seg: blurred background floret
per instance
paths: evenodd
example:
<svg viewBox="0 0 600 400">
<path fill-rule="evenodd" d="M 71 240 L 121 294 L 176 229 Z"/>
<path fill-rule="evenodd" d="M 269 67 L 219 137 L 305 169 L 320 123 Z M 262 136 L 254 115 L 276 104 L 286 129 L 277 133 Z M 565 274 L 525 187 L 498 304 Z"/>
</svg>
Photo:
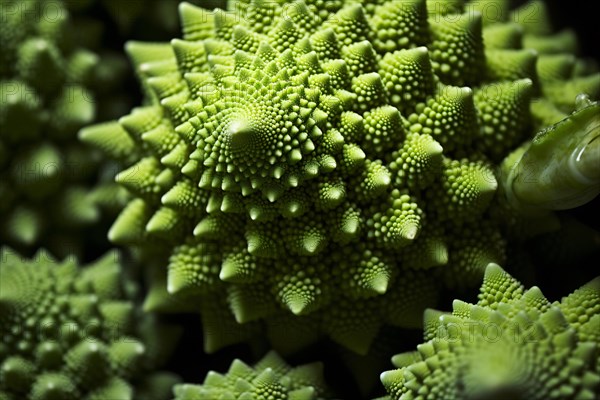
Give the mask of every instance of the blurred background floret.
<svg viewBox="0 0 600 400">
<path fill-rule="evenodd" d="M 88 45 L 97 41 L 98 32 L 76 30 L 68 10 L 61 1 L 30 0 L 24 1 L 1 0 L 0 4 L 2 12 L 0 32 L 0 243 L 10 245 L 24 253 L 31 254 L 40 246 L 57 255 L 84 254 L 85 247 L 101 246 L 103 239 L 101 224 L 103 212 L 114 210 L 124 193 L 111 183 L 115 169 L 98 157 L 98 153 L 77 140 L 76 133 L 84 125 L 107 118 L 114 117 L 122 112 L 114 95 L 128 68 L 122 56 L 106 57 L 93 52 Z"/>
<path fill-rule="evenodd" d="M 142 313 L 136 299 L 139 288 L 135 282 L 127 279 L 120 266 L 120 255 L 112 251 L 88 266 L 77 266 L 73 256 L 60 262 L 42 249 L 31 258 L 24 258 L 8 248 L 1 248 L 0 253 L 0 385 L 0 399 L 5 400 L 109 400 L 168 400 L 172 386 L 179 378 L 172 373 L 160 372 L 155 369 L 166 361 L 177 341 L 179 328 L 161 324 L 150 314 Z"/>
</svg>

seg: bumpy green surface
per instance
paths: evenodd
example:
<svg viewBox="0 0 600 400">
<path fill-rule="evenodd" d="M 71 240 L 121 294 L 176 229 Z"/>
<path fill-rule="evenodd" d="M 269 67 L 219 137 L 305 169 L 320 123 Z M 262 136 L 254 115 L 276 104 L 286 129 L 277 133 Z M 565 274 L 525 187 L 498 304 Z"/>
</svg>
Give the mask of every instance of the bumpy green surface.
<svg viewBox="0 0 600 400">
<path fill-rule="evenodd" d="M 329 398 L 322 374 L 322 367 L 320 363 L 307 364 L 292 368 L 273 351 L 265 355 L 253 368 L 238 359 L 234 360 L 226 374 L 220 374 L 212 371 L 208 373 L 202 385 L 186 384 L 176 385 L 174 389 L 175 400 L 251 400 L 255 399 L 284 400 L 317 400 Z"/>
<path fill-rule="evenodd" d="M 173 375 L 154 371 L 155 365 L 161 361 L 177 339 L 177 330 L 156 324 L 149 315 L 141 316 L 138 307 L 128 299 L 132 283 L 125 280 L 118 264 L 118 253 L 109 253 L 91 265 L 79 270 L 73 260 L 55 261 L 47 252 L 41 251 L 28 261 L 5 248 L 0 253 L 0 377 L 0 400 L 125 400 L 129 399 L 152 400 L 167 399 L 172 385 L 178 381 Z"/>
<path fill-rule="evenodd" d="M 418 351 L 396 355 L 392 361 L 398 369 L 384 372 L 380 377 L 392 399 L 412 400 L 425 399 L 477 399 L 482 400 L 509 399 L 520 400 L 565 399 L 592 400 L 597 398 L 600 388 L 600 277 L 593 280 L 560 301 L 552 303 L 545 298 L 538 287 L 527 289 L 497 265 L 491 264 L 487 268 L 477 304 L 471 304 L 458 300 L 454 301 L 452 314 L 428 309 L 425 314 L 425 342 L 417 347 Z"/>
<path fill-rule="evenodd" d="M 575 108 L 575 95 L 582 91 L 597 96 L 600 74 L 579 77 L 571 43 L 550 36 L 544 23 L 519 22 L 519 10 L 511 14 L 505 4 L 499 21 L 492 21 L 459 2 L 453 2 L 459 15 L 449 15 L 448 3 L 422 0 L 365 2 L 349 1 L 253 2 L 230 3 L 230 11 L 209 12 L 184 3 L 180 9 L 184 37 L 165 44 L 131 42 L 127 47 L 147 95 L 146 103 L 118 121 L 84 129 L 80 137 L 132 165 L 116 179 L 135 196 L 112 226 L 109 236 L 113 242 L 138 247 L 160 266 L 146 304 L 150 309 L 173 310 L 181 306 L 202 311 L 208 351 L 248 338 L 265 324 L 271 342 L 280 352 L 296 348 L 323 334 L 363 354 L 382 323 L 410 328 L 419 324 L 422 308 L 435 301 L 436 279 L 453 289 L 478 285 L 488 262 L 504 263 L 505 240 L 500 230 L 505 217 L 495 220 L 488 214 L 498 186 L 494 170 L 499 161 L 546 123 L 555 122 Z M 544 59 L 528 47 L 544 52 L 569 54 L 563 74 L 550 73 L 554 58 Z M 533 97 L 541 106 L 530 112 Z"/>
<path fill-rule="evenodd" d="M 113 72 L 98 69 L 98 55 L 75 45 L 78 33 L 72 28 L 68 13 L 60 1 L 31 0 L 25 1 L 1 0 L 2 22 L 0 26 L 0 244 L 8 244 L 27 252 L 42 245 L 56 254 L 68 254 L 78 251 L 81 237 L 73 233 L 77 229 L 98 222 L 100 215 L 98 197 L 106 194 L 91 192 L 85 185 L 96 172 L 98 159 L 90 149 L 78 142 L 76 136 L 78 129 L 94 120 L 96 109 L 92 86 L 110 81 Z"/>
</svg>

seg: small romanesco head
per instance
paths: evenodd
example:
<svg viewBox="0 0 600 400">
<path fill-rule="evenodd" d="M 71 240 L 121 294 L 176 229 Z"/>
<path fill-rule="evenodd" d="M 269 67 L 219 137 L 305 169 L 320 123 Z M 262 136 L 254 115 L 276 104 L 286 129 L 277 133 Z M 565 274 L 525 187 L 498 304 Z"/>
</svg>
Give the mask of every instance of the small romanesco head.
<svg viewBox="0 0 600 400">
<path fill-rule="evenodd" d="M 157 325 L 149 315 L 141 316 L 138 307 L 128 298 L 131 282 L 125 283 L 116 259 L 117 253 L 109 253 L 94 263 L 81 269 L 71 260 L 59 262 L 42 250 L 30 260 L 25 260 L 8 249 L 1 249 L 0 254 L 0 385 L 0 400 L 95 400 L 120 399 L 167 400 L 172 385 L 178 381 L 174 375 L 153 371 L 176 341 L 177 329 Z"/>
<path fill-rule="evenodd" d="M 494 263 L 487 267 L 477 304 L 471 304 L 458 300 L 454 301 L 452 314 L 427 309 L 425 316 L 425 342 L 417 347 L 417 351 L 395 355 L 392 361 L 398 369 L 384 372 L 381 379 L 391 399 L 406 399 L 483 400 L 508 399 L 521 400 L 564 399 L 592 400 L 597 398 L 600 388 L 600 276 L 558 302 L 550 303 L 536 286 L 527 290 L 516 280 Z"/>
<path fill-rule="evenodd" d="M 61 1 L 33 0 L 22 1 L 0 0 L 2 19 L 0 26 L 0 243 L 28 252 L 42 246 L 57 255 L 65 255 L 79 250 L 81 237 L 73 233 L 79 228 L 91 225 L 100 219 L 100 198 L 113 195 L 117 189 L 91 191 L 86 186 L 98 170 L 98 157 L 94 151 L 76 140 L 78 129 L 96 120 L 97 106 L 96 87 L 109 85 L 118 75 L 116 71 L 101 70 L 98 55 L 78 45 L 69 13 Z"/>
<path fill-rule="evenodd" d="M 582 91 L 597 97 L 600 86 L 600 73 L 584 74 L 568 40 L 551 35 L 543 23 L 532 25 L 519 20 L 518 9 L 511 14 L 503 1 L 500 19 L 492 22 L 473 9 L 477 3 L 424 1 L 269 1 L 253 0 L 230 3 L 230 10 L 210 12 L 185 3 L 180 6 L 183 37 L 166 44 L 130 42 L 127 47 L 147 95 L 146 103 L 118 121 L 82 129 L 81 138 L 132 164 L 116 178 L 134 197 L 112 226 L 108 237 L 116 243 L 138 247 L 161 265 L 146 305 L 154 309 L 172 310 L 178 296 L 191 296 L 202 312 L 209 351 L 247 338 L 265 325 L 274 348 L 284 352 L 324 334 L 357 352 L 365 353 L 382 323 L 411 328 L 420 324 L 421 310 L 436 300 L 436 280 L 454 288 L 478 284 L 488 263 L 505 261 L 503 218 L 491 218 L 498 184 L 494 170 L 503 158 L 548 121 L 556 122 L 575 108 L 575 96 Z M 545 73 L 561 59 L 541 56 L 547 52 L 565 56 L 564 73 Z M 534 97 L 545 104 L 544 109 L 530 111 Z"/>
<path fill-rule="evenodd" d="M 281 358 L 275 352 L 271 351 L 264 356 L 253 368 L 237 359 L 232 362 L 231 366 L 226 374 L 220 374 L 212 371 L 208 373 L 202 385 L 190 384 L 182 384 L 174 386 L 175 400 L 203 400 L 207 399 L 216 400 L 238 399 L 301 400 L 324 400 L 330 398 L 323 376 L 323 369 L 320 363 L 307 364 L 292 368 Z"/>
</svg>

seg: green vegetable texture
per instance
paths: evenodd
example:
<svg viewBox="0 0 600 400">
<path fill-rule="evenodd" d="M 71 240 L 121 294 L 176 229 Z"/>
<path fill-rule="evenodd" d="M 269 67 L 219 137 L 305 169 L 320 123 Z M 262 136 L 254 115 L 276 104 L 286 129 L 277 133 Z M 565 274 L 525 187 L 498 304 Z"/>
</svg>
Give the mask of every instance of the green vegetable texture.
<svg viewBox="0 0 600 400">
<path fill-rule="evenodd" d="M 0 252 L 0 380 L 0 400 L 126 400 L 130 399 L 159 400 L 169 398 L 172 385 L 179 380 L 174 374 L 154 371 L 177 341 L 178 329 L 157 323 L 150 314 L 140 314 L 140 310 L 131 299 L 134 283 L 125 279 L 118 263 L 118 253 L 112 252 L 84 268 L 79 268 L 72 258 L 59 262 L 45 251 L 40 251 L 31 259 L 24 259 L 9 249 L 3 248 Z"/>
<path fill-rule="evenodd" d="M 226 374 L 220 374 L 213 371 L 208 373 L 202 385 L 190 384 L 179 384 L 174 387 L 175 400 L 201 400 L 208 399 L 221 400 L 234 399 L 305 400 L 321 400 L 333 398 L 329 395 L 322 374 L 323 365 L 319 363 L 307 364 L 292 368 L 275 352 L 269 352 L 252 368 L 240 360 L 234 360 Z"/>
<path fill-rule="evenodd" d="M 580 399 L 596 399 L 600 389 L 600 276 L 557 302 L 550 303 L 536 286 L 527 290 L 516 280 L 497 265 L 491 263 L 487 268 L 476 305 L 454 300 L 452 314 L 429 309 L 425 313 L 425 342 L 417 347 L 417 351 L 395 355 L 392 362 L 399 369 L 383 372 L 381 379 L 389 394 L 390 399 L 412 400 L 427 399 L 515 399 Z"/>
<path fill-rule="evenodd" d="M 82 129 L 80 139 L 131 165 L 116 178 L 133 196 L 109 231 L 110 240 L 135 248 L 153 272 L 145 309 L 168 311 L 194 308 L 202 314 L 207 352 L 245 340 L 263 331 L 278 352 L 294 351 L 324 335 L 356 352 L 365 353 L 382 324 L 404 327 L 420 327 L 423 308 L 434 305 L 441 286 L 456 289 L 477 287 L 489 262 L 505 264 L 508 226 L 521 218 L 517 210 L 507 219 L 497 209 L 508 209 L 497 170 L 505 158 L 542 128 L 558 122 L 576 109 L 576 97 L 583 92 L 596 99 L 600 88 L 600 75 L 574 56 L 574 36 L 568 32 L 553 34 L 545 19 L 543 2 L 531 2 L 541 17 L 529 22 L 522 9 L 509 10 L 507 2 L 373 1 L 320 1 L 270 2 L 254 0 L 229 3 L 229 9 L 210 12 L 183 2 L 180 7 L 183 38 L 166 43 L 128 42 L 127 49 L 146 93 L 144 104 L 119 120 Z M 489 3 L 502 8 L 497 20 L 476 8 Z M 557 157 L 569 157 L 557 147 Z"/>
<path fill-rule="evenodd" d="M 118 193 L 118 187 L 91 188 L 99 168 L 98 153 L 77 140 L 77 130 L 95 120 L 97 110 L 95 88 L 108 85 L 118 77 L 118 71 L 99 68 L 100 57 L 79 45 L 67 10 L 60 1 L 33 0 L 27 1 L 1 0 L 2 20 L 0 27 L 0 244 L 6 244 L 30 254 L 41 245 L 57 255 L 64 256 L 81 251 L 82 237 L 78 233 L 82 227 L 91 227 L 100 220 L 102 199 Z"/>
<path fill-rule="evenodd" d="M 557 31 L 549 21 L 571 24 L 554 3 L 532 0 L 189 0 L 194 4 L 163 0 L 0 0 L 0 400 L 310 400 L 370 398 L 393 399 L 594 399 L 600 392 L 600 278 L 592 279 L 600 251 L 600 222 L 592 215 L 600 188 L 600 73 L 594 60 L 580 58 L 591 35 L 576 36 L 570 28 Z M 452 313 L 433 310 L 454 298 Z M 118 250 L 105 252 L 109 239 Z M 579 287 L 559 302 L 549 302 Z"/>
</svg>

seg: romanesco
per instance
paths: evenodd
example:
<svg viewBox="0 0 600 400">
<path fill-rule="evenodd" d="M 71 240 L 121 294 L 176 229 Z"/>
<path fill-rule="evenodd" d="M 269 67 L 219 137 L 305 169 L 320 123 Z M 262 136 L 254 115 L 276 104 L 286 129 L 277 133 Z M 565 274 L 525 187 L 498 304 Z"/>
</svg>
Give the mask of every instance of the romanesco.
<svg viewBox="0 0 600 400">
<path fill-rule="evenodd" d="M 392 399 L 442 399 L 446 400 L 459 399 L 565 399 L 594 400 L 600 391 L 600 276 L 558 302 L 550 303 L 536 286 L 527 289 L 497 265 L 491 263 L 487 268 L 477 304 L 471 304 L 458 300 L 454 301 L 452 314 L 428 309 L 425 313 L 425 342 L 417 347 L 417 351 L 395 355 L 391 362 L 399 369 L 384 372 L 380 378 Z"/>
<path fill-rule="evenodd" d="M 422 309 L 435 301 L 438 283 L 460 288 L 477 285 L 488 262 L 505 262 L 504 221 L 489 211 L 498 205 L 496 168 L 507 154 L 533 135 L 538 128 L 556 122 L 575 109 L 575 96 L 583 91 L 596 98 L 600 87 L 600 73 L 581 75 L 568 40 L 557 40 L 543 23 L 533 25 L 520 21 L 518 9 L 511 14 L 505 4 L 496 22 L 471 9 L 475 3 L 424 1 L 294 1 L 232 1 L 229 10 L 210 12 L 185 3 L 180 6 L 183 37 L 166 44 L 131 42 L 126 46 L 147 94 L 145 104 L 115 122 L 84 128 L 79 137 L 131 165 L 116 178 L 134 197 L 114 223 L 108 236 L 113 242 L 140 248 L 148 263 L 163 264 L 155 275 L 146 305 L 148 309 L 176 310 L 178 305 L 195 306 L 203 314 L 207 352 L 246 339 L 264 327 L 275 349 L 288 352 L 324 334 L 356 352 L 365 353 L 382 323 L 411 328 L 419 324 Z M 562 73 L 551 73 L 558 59 L 539 57 L 535 50 L 569 55 Z M 531 107 L 534 98 L 544 102 L 544 107 Z"/>
<path fill-rule="evenodd" d="M 152 400 L 166 400 L 173 384 L 178 380 L 173 374 L 154 371 L 155 367 L 163 360 L 177 340 L 178 328 L 156 324 L 151 315 L 140 315 L 138 307 L 129 299 L 133 283 L 124 279 L 114 251 L 81 270 L 71 258 L 59 263 L 44 251 L 40 251 L 29 261 L 4 248 L 0 253 L 0 377 L 0 398 L 4 400 L 81 400 L 125 400 L 129 399 Z"/>
<path fill-rule="evenodd" d="M 215 400 L 238 399 L 301 400 L 323 400 L 327 398 L 333 398 L 329 394 L 322 373 L 323 368 L 321 363 L 307 364 L 292 368 L 282 359 L 275 352 L 271 351 L 264 356 L 253 368 L 238 359 L 233 361 L 227 373 L 223 375 L 212 371 L 208 373 L 202 385 L 190 384 L 179 384 L 174 387 L 175 400 L 198 400 L 211 399 Z"/>
</svg>

